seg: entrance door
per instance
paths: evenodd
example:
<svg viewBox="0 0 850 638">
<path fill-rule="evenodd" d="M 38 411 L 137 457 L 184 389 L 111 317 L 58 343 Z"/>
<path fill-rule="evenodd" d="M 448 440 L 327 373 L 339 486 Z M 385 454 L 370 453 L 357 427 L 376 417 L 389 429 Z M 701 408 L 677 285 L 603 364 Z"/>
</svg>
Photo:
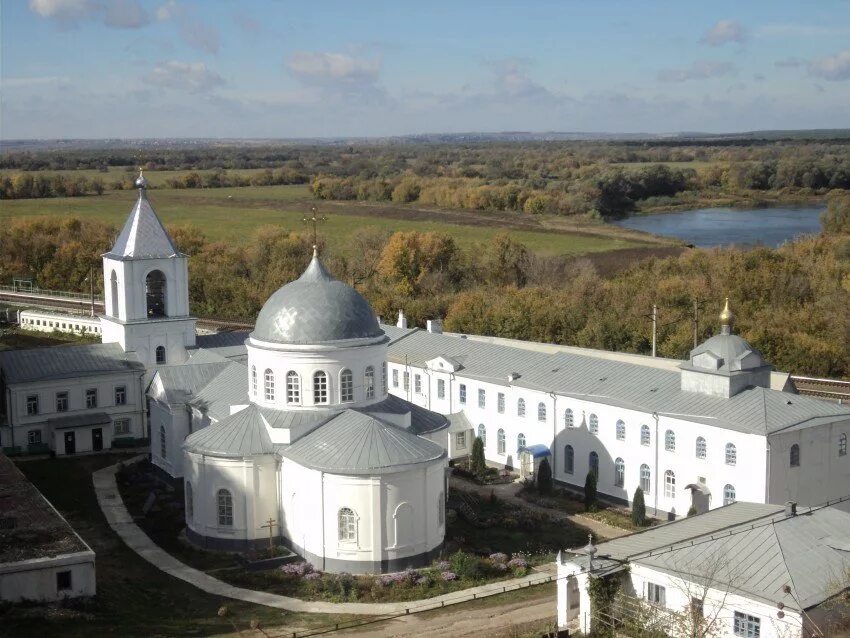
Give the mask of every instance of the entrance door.
<svg viewBox="0 0 850 638">
<path fill-rule="evenodd" d="M 66 432 L 64 436 L 65 454 L 75 454 L 75 433 L 72 431 Z"/>
<path fill-rule="evenodd" d="M 94 451 L 101 451 L 103 448 L 103 436 L 101 428 L 96 428 L 92 430 L 92 442 Z"/>
</svg>

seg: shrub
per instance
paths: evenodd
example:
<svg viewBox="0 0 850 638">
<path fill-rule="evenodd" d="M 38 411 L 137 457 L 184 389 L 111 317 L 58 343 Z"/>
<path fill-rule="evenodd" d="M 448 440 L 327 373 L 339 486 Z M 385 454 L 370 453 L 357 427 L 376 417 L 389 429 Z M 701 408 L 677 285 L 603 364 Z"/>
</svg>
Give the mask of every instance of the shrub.
<svg viewBox="0 0 850 638">
<path fill-rule="evenodd" d="M 305 561 L 288 563 L 281 566 L 279 569 L 283 574 L 302 577 L 306 575 L 314 572 L 313 566 L 309 563 Z"/>
<path fill-rule="evenodd" d="M 631 514 L 632 522 L 637 526 L 644 526 L 646 522 L 646 515 L 643 490 L 639 487 L 637 487 L 634 493 Z"/>
<path fill-rule="evenodd" d="M 473 579 L 477 578 L 480 572 L 480 566 L 478 558 L 462 551 L 458 551 L 450 557 L 451 571 L 455 573 L 458 577 L 463 578 Z"/>
<path fill-rule="evenodd" d="M 470 469 L 475 476 L 481 480 L 485 478 L 487 469 L 485 464 L 484 447 L 483 441 L 480 437 L 476 437 L 473 443 L 470 464 Z"/>
<path fill-rule="evenodd" d="M 457 580 L 458 576 L 454 573 L 450 571 L 446 571 L 441 573 L 441 577 L 442 577 L 444 581 L 448 582 Z"/>
<path fill-rule="evenodd" d="M 590 471 L 587 475 L 584 490 L 584 500 L 585 510 L 589 512 L 595 511 L 597 506 L 597 478 L 594 472 Z"/>
<path fill-rule="evenodd" d="M 551 493 L 553 484 L 552 483 L 552 473 L 550 463 L 545 457 L 540 463 L 537 474 L 537 488 L 540 494 L 547 494 Z"/>
<path fill-rule="evenodd" d="M 508 560 L 507 554 L 500 552 L 490 554 L 489 559 L 494 565 L 499 564 L 506 564 Z"/>
<path fill-rule="evenodd" d="M 441 572 L 444 571 L 448 571 L 450 568 L 450 563 L 447 561 L 439 561 L 434 564 L 434 569 Z"/>
<path fill-rule="evenodd" d="M 689 517 L 697 515 L 697 511 L 695 507 L 691 506 L 688 511 L 687 513 L 687 517 Z"/>
</svg>

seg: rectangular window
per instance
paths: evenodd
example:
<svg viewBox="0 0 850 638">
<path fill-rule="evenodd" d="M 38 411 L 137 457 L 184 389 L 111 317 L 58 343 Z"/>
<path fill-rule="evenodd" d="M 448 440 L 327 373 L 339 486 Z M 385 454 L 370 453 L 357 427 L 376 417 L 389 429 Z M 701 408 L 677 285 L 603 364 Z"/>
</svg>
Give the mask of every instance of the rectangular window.
<svg viewBox="0 0 850 638">
<path fill-rule="evenodd" d="M 466 404 L 466 385 L 464 384 L 460 384 L 459 387 L 459 400 L 460 404 Z"/>
<path fill-rule="evenodd" d="M 130 419 L 116 419 L 114 422 L 114 435 L 125 435 L 130 433 Z"/>
<path fill-rule="evenodd" d="M 497 398 L 497 411 L 501 414 L 505 412 L 505 397 L 504 393 L 498 393 Z"/>
<path fill-rule="evenodd" d="M 393 368 L 392 373 L 392 379 L 393 387 L 398 388 L 399 386 L 399 379 L 398 370 Z"/>
<path fill-rule="evenodd" d="M 72 590 L 72 573 L 69 569 L 68 571 L 61 571 L 56 573 L 56 584 L 57 592 L 67 591 Z"/>
<path fill-rule="evenodd" d="M 664 587 L 651 583 L 647 583 L 647 600 L 652 603 L 656 604 L 660 606 L 665 606 L 666 596 L 666 591 Z"/>
<path fill-rule="evenodd" d="M 422 375 L 416 374 L 414 376 L 414 389 L 415 393 L 420 394 L 422 393 L 422 389 L 421 376 Z"/>
<path fill-rule="evenodd" d="M 406 371 L 403 374 L 403 388 L 405 391 L 409 391 L 410 385 L 410 373 Z"/>
<path fill-rule="evenodd" d="M 756 617 L 736 611 L 734 614 L 734 635 L 744 638 L 759 638 L 760 634 L 760 618 Z"/>
<path fill-rule="evenodd" d="M 478 389 L 478 407 L 482 409 L 486 407 L 486 393 L 484 389 Z"/>
<path fill-rule="evenodd" d="M 439 399 L 445 399 L 445 381 L 442 379 L 438 379 L 437 384 L 437 394 Z"/>
<path fill-rule="evenodd" d="M 28 432 L 28 444 L 38 444 L 42 443 L 42 434 L 40 430 L 33 430 Z"/>
<path fill-rule="evenodd" d="M 86 399 L 86 408 L 97 408 L 97 388 L 93 389 L 87 389 L 85 393 Z"/>
<path fill-rule="evenodd" d="M 456 448 L 462 449 L 466 447 L 466 432 L 460 432 L 456 434 Z"/>
<path fill-rule="evenodd" d="M 64 392 L 60 392 L 56 393 L 56 412 L 64 412 L 68 410 L 68 391 Z"/>
<path fill-rule="evenodd" d="M 115 405 L 126 405 L 126 386 L 117 386 L 115 389 Z"/>
<path fill-rule="evenodd" d="M 38 395 L 29 395 L 26 399 L 26 405 L 27 415 L 38 415 Z"/>
</svg>

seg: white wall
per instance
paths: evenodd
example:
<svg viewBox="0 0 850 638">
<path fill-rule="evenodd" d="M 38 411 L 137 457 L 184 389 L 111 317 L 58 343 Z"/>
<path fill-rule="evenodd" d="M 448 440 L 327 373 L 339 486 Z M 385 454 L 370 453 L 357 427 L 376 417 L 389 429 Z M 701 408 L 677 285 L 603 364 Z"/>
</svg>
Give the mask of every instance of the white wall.
<svg viewBox="0 0 850 638">
<path fill-rule="evenodd" d="M 80 334 L 86 333 L 91 334 L 100 334 L 101 330 L 100 318 L 69 314 L 58 314 L 28 310 L 19 312 L 20 328 L 28 330 L 46 332 L 56 331 L 65 333 Z"/>
<path fill-rule="evenodd" d="M 769 503 L 783 503 L 790 500 L 803 505 L 819 505 L 827 500 L 846 496 L 850 491 L 850 453 L 839 457 L 839 438 L 843 434 L 850 438 L 850 419 L 823 425 L 774 434 L 769 437 L 770 451 L 770 480 Z M 790 449 L 795 443 L 800 449 L 800 467 L 790 467 Z"/>
<path fill-rule="evenodd" d="M 95 556 L 92 551 L 76 553 L 0 565 L 0 600 L 14 602 L 25 601 L 52 601 L 83 596 L 92 596 L 96 595 Z M 57 572 L 71 571 L 71 590 L 57 591 Z"/>
</svg>

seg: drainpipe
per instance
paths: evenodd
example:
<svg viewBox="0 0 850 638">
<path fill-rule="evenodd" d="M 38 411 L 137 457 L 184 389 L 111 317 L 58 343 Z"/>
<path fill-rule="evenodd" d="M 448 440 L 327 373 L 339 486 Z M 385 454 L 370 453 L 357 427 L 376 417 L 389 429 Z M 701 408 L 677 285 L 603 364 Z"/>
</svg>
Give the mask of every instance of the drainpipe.
<svg viewBox="0 0 850 638">
<path fill-rule="evenodd" d="M 428 390 L 427 397 L 427 409 L 431 410 L 431 397 L 433 389 L 431 385 L 431 375 L 427 372 L 427 368 L 423 366 L 422 371 L 423 375 L 427 377 L 427 386 Z"/>
<path fill-rule="evenodd" d="M 769 439 L 766 436 L 766 474 L 765 497 L 765 504 L 770 503 L 770 482 L 771 466 L 770 462 L 771 458 L 771 448 Z"/>
<path fill-rule="evenodd" d="M 654 502 L 655 516 L 658 517 L 658 495 L 660 487 L 658 480 L 658 475 L 659 449 L 658 440 L 659 422 L 660 418 L 657 412 L 653 412 L 652 415 L 655 421 L 655 453 L 654 474 L 655 472 L 654 480 L 655 484 L 654 495 Z"/>
<path fill-rule="evenodd" d="M 320 501 L 322 528 L 322 571 L 326 570 L 326 553 L 325 520 L 325 472 L 321 472 L 321 497 Z M 306 539 L 305 537 L 304 542 L 305 547 L 302 549 L 306 552 Z"/>
<path fill-rule="evenodd" d="M 553 437 L 551 453 L 551 469 L 553 480 L 555 476 L 556 460 L 556 451 L 557 447 L 556 443 L 557 429 L 557 395 L 553 392 L 549 393 L 553 400 Z"/>
</svg>

